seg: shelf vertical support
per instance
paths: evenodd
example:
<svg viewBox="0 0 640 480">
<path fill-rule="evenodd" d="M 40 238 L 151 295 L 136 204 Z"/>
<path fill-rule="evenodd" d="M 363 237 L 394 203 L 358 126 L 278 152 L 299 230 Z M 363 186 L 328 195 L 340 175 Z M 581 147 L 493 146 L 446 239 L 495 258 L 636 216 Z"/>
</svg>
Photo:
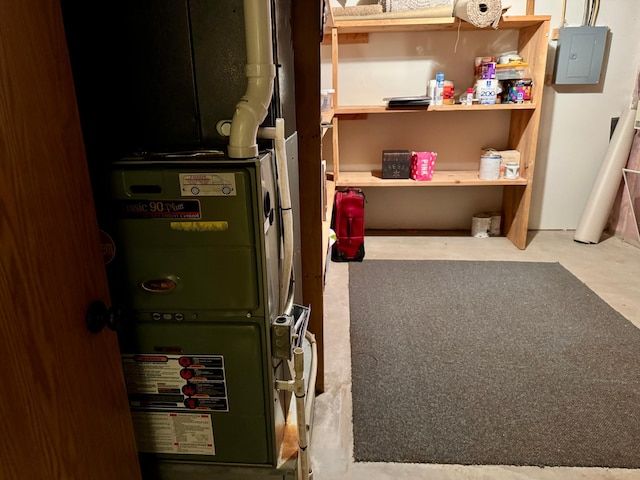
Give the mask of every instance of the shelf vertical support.
<svg viewBox="0 0 640 480">
<path fill-rule="evenodd" d="M 339 48 L 338 41 L 339 43 L 338 29 L 334 27 L 331 31 L 331 47 L 332 69 L 332 88 L 334 89 L 333 104 L 334 110 L 339 103 L 338 96 L 338 52 Z"/>
<path fill-rule="evenodd" d="M 332 148 L 333 170 L 333 181 L 337 182 L 339 178 L 339 137 L 338 126 L 339 122 L 338 117 L 334 116 L 332 120 Z"/>
<path fill-rule="evenodd" d="M 332 71 L 332 88 L 334 89 L 333 104 L 334 112 L 338 109 L 339 101 L 338 74 L 338 63 L 339 41 L 338 29 L 335 26 L 331 31 L 331 49 Z M 338 181 L 339 171 L 339 154 L 338 131 L 338 119 L 335 113 L 332 122 L 332 137 L 333 177 L 334 182 Z"/>
<path fill-rule="evenodd" d="M 549 19 L 540 24 L 522 29 L 519 36 L 519 50 L 532 66 L 534 71 L 532 96 L 534 101 L 539 102 L 536 110 L 515 110 L 511 112 L 511 119 L 509 137 L 509 147 L 518 150 L 521 154 L 520 175 L 528 180 L 526 187 L 514 186 L 506 186 L 503 191 L 504 229 L 506 235 L 519 249 L 525 249 L 527 245 L 528 235 L 529 214 L 534 178 L 534 173 L 537 151 L 537 143 L 541 113 L 543 88 L 544 84 L 544 66 L 546 62 L 550 24 Z"/>
<path fill-rule="evenodd" d="M 534 15 L 535 7 L 535 0 L 527 0 L 526 5 L 526 15 Z"/>
</svg>

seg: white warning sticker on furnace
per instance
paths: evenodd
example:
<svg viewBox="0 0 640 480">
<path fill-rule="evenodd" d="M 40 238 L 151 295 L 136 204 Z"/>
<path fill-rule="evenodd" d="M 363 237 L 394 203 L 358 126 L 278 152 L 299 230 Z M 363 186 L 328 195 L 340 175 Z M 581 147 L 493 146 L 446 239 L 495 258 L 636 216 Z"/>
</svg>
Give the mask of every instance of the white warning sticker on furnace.
<svg viewBox="0 0 640 480">
<path fill-rule="evenodd" d="M 236 196 L 236 185 L 234 173 L 210 173 L 183 173 L 179 174 L 180 188 L 182 196 Z"/>
<path fill-rule="evenodd" d="M 169 413 L 144 412 L 132 412 L 133 424 L 138 452 L 173 454 L 215 455 L 214 437 L 211 416 L 206 414 Z"/>
</svg>

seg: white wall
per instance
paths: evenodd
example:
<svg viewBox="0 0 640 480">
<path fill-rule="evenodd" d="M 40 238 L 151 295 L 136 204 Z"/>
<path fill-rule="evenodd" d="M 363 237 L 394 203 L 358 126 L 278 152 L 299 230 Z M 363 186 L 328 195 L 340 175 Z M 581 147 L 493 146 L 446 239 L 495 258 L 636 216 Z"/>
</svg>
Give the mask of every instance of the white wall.
<svg viewBox="0 0 640 480">
<path fill-rule="evenodd" d="M 534 229 L 573 229 L 577 226 L 608 147 L 610 122 L 612 117 L 620 116 L 631 104 L 640 58 L 640 30 L 638 24 L 640 13 L 640 2 L 629 0 L 601 0 L 597 25 L 610 27 L 610 42 L 603 78 L 599 85 L 590 87 L 550 86 L 545 88 L 532 203 L 530 226 Z M 553 0 L 537 0 L 536 5 L 536 14 L 552 14 L 552 27 L 560 26 L 561 17 L 560 2 Z M 584 2 L 580 0 L 568 0 L 567 19 L 568 26 L 577 26 L 582 23 Z M 555 55 L 555 42 L 550 42 L 550 59 Z M 552 71 L 551 61 L 547 71 Z M 514 1 L 514 5 L 523 3 Z"/>
<path fill-rule="evenodd" d="M 605 59 L 605 70 L 599 85 L 577 86 L 545 86 L 530 221 L 530 229 L 574 229 L 578 223 L 608 146 L 611 117 L 618 117 L 631 104 L 637 70 L 640 65 L 640 30 L 637 26 L 640 14 L 640 3 L 635 0 L 601 0 L 597 25 L 610 27 L 610 42 Z M 429 53 L 433 47 L 413 34 L 385 34 L 384 39 L 371 34 L 369 46 L 341 46 L 341 59 L 345 55 L 348 61 L 340 70 L 340 103 L 345 104 L 381 104 L 380 96 L 423 94 L 425 83 L 439 68 L 436 57 L 430 57 Z M 404 224 L 396 206 L 405 212 L 408 205 L 419 205 L 420 215 L 429 216 L 440 213 L 443 218 L 451 218 L 452 212 L 443 211 L 442 205 L 455 206 L 458 224 L 468 221 L 480 201 L 473 197 L 468 209 L 461 208 L 460 196 L 464 192 L 457 189 L 415 188 L 404 189 L 380 188 L 367 192 L 369 205 L 380 210 L 367 219 L 382 224 L 393 218 L 393 227 L 401 228 L 416 220 L 414 210 Z M 464 33 L 459 39 L 453 31 L 440 47 L 448 49 L 450 54 L 464 58 L 487 54 L 485 42 Z M 560 27 L 562 2 L 558 0 L 537 0 L 535 14 L 552 16 L 551 28 Z M 581 0 L 567 0 L 566 26 L 582 25 L 585 1 Z M 322 83 L 324 89 L 331 86 L 330 48 L 323 46 Z M 448 65 L 448 77 L 463 83 L 468 77 L 466 61 L 457 68 Z M 526 0 L 503 0 L 503 4 L 512 4 L 507 15 L 521 15 L 525 13 Z M 494 209 L 499 206 L 499 193 L 487 188 L 483 209 Z M 509 45 L 511 32 L 504 32 L 489 54 Z M 552 73 L 556 42 L 550 40 L 547 73 Z M 371 50 L 364 50 L 372 45 L 381 53 L 379 59 L 371 58 Z M 389 145 L 385 148 L 416 148 L 415 146 Z M 411 118 L 404 118 L 409 129 L 415 121 Z M 361 134 L 363 146 L 372 140 Z M 467 189 L 471 195 L 478 196 L 477 189 Z M 380 58 L 387 62 L 381 71 L 379 63 Z M 371 73 L 364 82 L 362 72 Z"/>
</svg>

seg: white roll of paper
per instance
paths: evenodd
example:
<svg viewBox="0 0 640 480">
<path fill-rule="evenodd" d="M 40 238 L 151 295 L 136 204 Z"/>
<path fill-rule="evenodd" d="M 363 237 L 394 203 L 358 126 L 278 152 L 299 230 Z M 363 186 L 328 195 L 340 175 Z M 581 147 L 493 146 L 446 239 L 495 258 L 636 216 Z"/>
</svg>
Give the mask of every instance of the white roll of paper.
<svg viewBox="0 0 640 480">
<path fill-rule="evenodd" d="M 486 238 L 489 236 L 490 224 L 491 226 L 492 215 L 485 213 L 481 213 L 473 216 L 472 219 L 471 236 L 478 238 Z"/>
<path fill-rule="evenodd" d="M 458 0 L 455 5 L 454 12 L 454 16 L 459 18 L 477 27 L 482 28 L 491 26 L 496 30 L 502 14 L 502 7 L 501 0 Z"/>
<path fill-rule="evenodd" d="M 634 124 L 636 110 L 629 110 L 623 113 L 617 124 L 604 159 L 579 223 L 574 234 L 574 240 L 583 243 L 598 243 L 601 237 L 605 227 L 622 179 L 622 168 L 626 165 L 635 133 Z"/>
</svg>

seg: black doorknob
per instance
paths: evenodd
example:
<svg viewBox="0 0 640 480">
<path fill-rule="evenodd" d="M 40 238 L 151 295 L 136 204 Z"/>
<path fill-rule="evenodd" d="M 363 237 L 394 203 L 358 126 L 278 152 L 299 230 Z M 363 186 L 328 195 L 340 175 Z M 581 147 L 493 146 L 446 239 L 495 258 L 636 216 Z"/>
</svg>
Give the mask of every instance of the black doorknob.
<svg viewBox="0 0 640 480">
<path fill-rule="evenodd" d="M 96 301 L 91 303 L 87 310 L 86 317 L 86 324 L 89 331 L 93 333 L 99 333 L 105 326 L 114 331 L 118 331 L 122 323 L 125 313 L 124 308 L 116 306 L 113 306 L 109 308 L 101 301 Z"/>
</svg>

